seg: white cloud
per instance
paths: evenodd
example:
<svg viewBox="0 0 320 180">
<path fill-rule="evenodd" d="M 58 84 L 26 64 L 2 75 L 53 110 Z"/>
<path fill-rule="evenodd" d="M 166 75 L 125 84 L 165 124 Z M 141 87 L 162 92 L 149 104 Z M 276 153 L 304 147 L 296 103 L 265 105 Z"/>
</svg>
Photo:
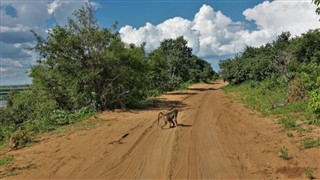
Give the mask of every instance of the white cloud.
<svg viewBox="0 0 320 180">
<path fill-rule="evenodd" d="M 138 29 L 134 28 L 131 26 L 126 26 L 120 29 L 121 36 L 123 40 L 128 43 L 141 44 L 144 42 L 148 42 L 146 45 L 146 49 L 150 51 L 156 48 L 160 45 L 160 41 L 164 40 L 166 38 L 176 38 L 182 35 L 188 40 L 188 45 L 194 48 L 194 51 L 197 52 L 199 48 L 199 35 L 198 31 L 192 29 L 193 25 L 191 21 L 177 17 L 175 17 L 164 22 L 156 26 L 155 26 L 147 22 L 145 26 Z"/>
<path fill-rule="evenodd" d="M 0 67 L 0 73 L 6 72 L 8 70 L 5 68 Z"/>
<path fill-rule="evenodd" d="M 61 1 L 60 0 L 56 0 L 51 3 L 47 5 L 48 9 L 48 13 L 51 14 L 53 14 L 56 10 L 57 8 L 61 6 Z"/>
<path fill-rule="evenodd" d="M 279 0 L 271 2 L 266 1 L 252 8 L 246 9 L 243 13 L 247 20 L 251 20 L 254 21 L 260 31 L 266 30 L 275 34 L 278 34 L 284 31 L 290 31 L 292 35 L 299 35 L 309 29 L 319 28 L 320 24 L 317 17 L 315 13 L 316 6 L 309 0 L 291 1 L 284 1 Z"/>
<path fill-rule="evenodd" d="M 37 53 L 29 51 L 24 48 L 28 47 L 33 47 L 35 43 L 35 38 L 29 30 L 34 29 L 40 36 L 45 37 L 47 28 L 45 23 L 49 20 L 55 20 L 60 24 L 64 25 L 67 21 L 67 17 L 70 17 L 74 11 L 82 6 L 85 2 L 89 2 L 89 0 L 52 0 L 30 1 L 21 1 L 1 0 L 0 9 L 0 14 L 1 18 L 0 25 L 1 30 L 0 33 L 0 41 L 1 51 L 0 55 L 1 63 L 1 82 L 5 84 L 11 84 L 24 82 L 30 82 L 30 78 L 28 78 L 25 72 L 29 70 L 30 66 L 34 64 L 37 57 Z M 7 14 L 6 9 L 8 7 L 12 8 L 15 12 L 15 15 Z M 98 3 L 90 2 L 93 7 L 98 8 L 99 4 Z"/>
<path fill-rule="evenodd" d="M 89 3 L 94 9 L 102 7 L 97 3 L 92 1 L 86 0 L 69 1 L 65 0 L 53 0 L 52 2 L 47 5 L 48 9 L 48 14 L 52 15 L 59 24 L 66 24 L 68 19 L 68 17 L 72 17 L 73 12 L 77 9 L 78 9 L 86 3 Z"/>
<path fill-rule="evenodd" d="M 320 28 L 320 24 L 315 13 L 316 6 L 312 4 L 310 0 L 294 1 L 275 0 L 271 2 L 266 1 L 252 8 L 246 9 L 243 14 L 247 20 L 252 21 L 257 25 L 257 30 L 252 30 L 246 29 L 246 22 L 235 22 L 220 11 L 216 11 L 211 7 L 207 5 L 203 5 L 195 15 L 193 20 L 184 19 L 180 17 L 176 17 L 169 19 L 158 25 L 153 25 L 148 23 L 144 26 L 137 29 L 127 25 L 119 30 L 123 40 L 128 43 L 140 44 L 147 41 L 146 47 L 149 51 L 157 48 L 162 40 L 166 38 L 174 38 L 178 36 L 184 36 L 188 42 L 188 46 L 193 48 L 196 55 L 211 60 L 212 64 L 216 64 L 220 57 L 230 57 L 237 53 L 241 52 L 246 45 L 253 46 L 259 46 L 272 41 L 278 35 L 284 31 L 290 31 L 292 35 L 299 35 L 310 29 Z"/>
<path fill-rule="evenodd" d="M 87 0 L 68 1 L 64 0 L 53 0 L 52 3 L 48 4 L 48 13 L 52 15 L 53 15 L 54 19 L 60 24 L 66 24 L 68 19 L 68 17 L 72 17 L 72 13 L 77 9 L 78 9 L 86 3 L 90 2 Z"/>
<path fill-rule="evenodd" d="M 31 27 L 41 26 L 46 20 L 48 18 L 47 7 L 46 8 L 47 2 L 45 1 L 16 1 L 4 0 L 0 3 L 2 7 L 6 7 L 9 6 L 15 9 L 17 17 L 12 17 L 5 12 L 5 8 L 2 8 L 1 11 L 2 22 L 1 23 L 2 26 L 8 26 L 10 27 L 15 26 L 19 24 L 20 25 Z"/>
</svg>

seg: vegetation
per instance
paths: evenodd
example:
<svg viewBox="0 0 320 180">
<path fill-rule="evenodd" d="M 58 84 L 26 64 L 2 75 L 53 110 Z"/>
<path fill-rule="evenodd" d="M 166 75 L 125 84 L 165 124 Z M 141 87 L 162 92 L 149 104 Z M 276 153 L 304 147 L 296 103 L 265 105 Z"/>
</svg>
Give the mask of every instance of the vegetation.
<svg viewBox="0 0 320 180">
<path fill-rule="evenodd" d="M 316 10 L 316 13 L 320 15 L 320 0 L 312 0 L 313 3 L 318 6 Z"/>
<path fill-rule="evenodd" d="M 303 144 L 304 148 L 307 148 L 320 147 L 320 138 L 314 139 L 310 137 L 306 137 L 304 138 L 303 139 Z"/>
<path fill-rule="evenodd" d="M 13 161 L 14 160 L 12 156 L 6 156 L 0 159 L 0 166 L 5 166 L 10 165 Z"/>
<path fill-rule="evenodd" d="M 287 132 L 287 136 L 289 137 L 293 137 L 293 133 L 291 132 Z"/>
<path fill-rule="evenodd" d="M 279 152 L 279 157 L 285 160 L 288 160 L 292 158 L 293 157 L 289 156 L 288 149 L 286 147 L 282 147 Z"/>
<path fill-rule="evenodd" d="M 305 121 L 309 124 L 320 125 L 320 30 L 316 29 L 307 32 L 298 37 L 291 38 L 290 33 L 286 32 L 278 36 L 276 40 L 261 47 L 247 47 L 242 54 L 239 54 L 233 58 L 221 61 L 220 64 L 221 71 L 220 73 L 223 79 L 229 82 L 231 86 L 226 88 L 226 91 L 233 92 L 238 92 L 242 97 L 248 106 L 261 111 L 264 115 L 271 114 L 276 114 L 280 116 L 279 123 L 283 124 L 286 128 L 295 128 L 299 126 L 295 120 Z"/>
<path fill-rule="evenodd" d="M 313 172 L 309 167 L 306 171 L 306 174 L 307 178 L 312 179 L 314 179 L 315 178 L 313 174 Z"/>
<path fill-rule="evenodd" d="M 29 86 L 27 91 L 11 93 L 7 98 L 7 106 L 0 109 L 0 142 L 6 142 L 13 133 L 21 129 L 31 134 L 53 130 L 58 126 L 70 124 L 92 115 L 96 112 L 108 109 L 119 108 L 129 108 L 142 107 L 147 104 L 146 98 L 167 91 L 182 88 L 188 84 L 202 81 L 206 82 L 217 76 L 208 63 L 192 54 L 192 49 L 187 46 L 187 42 L 182 36 L 175 39 L 167 39 L 162 42 L 160 47 L 149 53 L 145 53 L 144 44 L 138 46 L 122 42 L 119 33 L 115 31 L 116 24 L 111 28 L 101 28 L 95 19 L 93 9 L 90 4 L 86 5 L 73 13 L 75 18 L 69 19 L 66 26 L 57 25 L 49 31 L 47 37 L 43 38 L 33 31 L 37 41 L 36 46 L 30 49 L 40 54 L 36 65 L 32 67 L 30 75 L 33 79 L 33 83 Z"/>
</svg>

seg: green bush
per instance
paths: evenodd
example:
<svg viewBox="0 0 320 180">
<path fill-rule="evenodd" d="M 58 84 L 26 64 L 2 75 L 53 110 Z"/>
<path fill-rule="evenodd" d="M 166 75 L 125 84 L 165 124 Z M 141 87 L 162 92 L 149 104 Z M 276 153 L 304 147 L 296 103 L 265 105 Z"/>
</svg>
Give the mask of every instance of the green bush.
<svg viewBox="0 0 320 180">
<path fill-rule="evenodd" d="M 311 90 L 308 104 L 308 109 L 316 115 L 316 122 L 320 122 L 320 89 L 317 89 L 312 91 Z"/>
<path fill-rule="evenodd" d="M 292 158 L 289 154 L 288 149 L 286 147 L 282 147 L 279 152 L 279 157 L 285 160 L 288 160 Z"/>
</svg>

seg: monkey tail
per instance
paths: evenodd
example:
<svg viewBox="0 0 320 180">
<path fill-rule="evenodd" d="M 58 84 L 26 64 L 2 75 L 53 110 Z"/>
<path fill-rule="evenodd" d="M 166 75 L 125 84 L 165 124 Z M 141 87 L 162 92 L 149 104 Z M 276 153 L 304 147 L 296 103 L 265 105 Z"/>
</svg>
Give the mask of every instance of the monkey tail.
<svg viewBox="0 0 320 180">
<path fill-rule="evenodd" d="M 161 111 L 158 115 L 158 126 L 159 124 L 160 116 L 162 115 L 163 116 L 164 115 Z"/>
</svg>

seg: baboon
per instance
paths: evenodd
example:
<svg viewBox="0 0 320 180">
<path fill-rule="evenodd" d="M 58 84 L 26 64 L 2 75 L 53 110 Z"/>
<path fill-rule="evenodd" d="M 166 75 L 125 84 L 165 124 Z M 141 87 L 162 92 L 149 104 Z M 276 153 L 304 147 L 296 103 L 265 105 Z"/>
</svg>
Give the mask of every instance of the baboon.
<svg viewBox="0 0 320 180">
<path fill-rule="evenodd" d="M 162 118 L 164 118 L 164 122 L 166 122 L 161 126 L 162 130 L 163 128 L 169 121 L 170 127 L 170 128 L 174 127 L 178 125 L 177 120 L 178 110 L 176 109 L 174 109 L 166 113 L 160 112 L 158 115 L 158 126 L 159 124 L 159 120 Z M 172 127 L 171 125 L 172 123 Z"/>
</svg>

